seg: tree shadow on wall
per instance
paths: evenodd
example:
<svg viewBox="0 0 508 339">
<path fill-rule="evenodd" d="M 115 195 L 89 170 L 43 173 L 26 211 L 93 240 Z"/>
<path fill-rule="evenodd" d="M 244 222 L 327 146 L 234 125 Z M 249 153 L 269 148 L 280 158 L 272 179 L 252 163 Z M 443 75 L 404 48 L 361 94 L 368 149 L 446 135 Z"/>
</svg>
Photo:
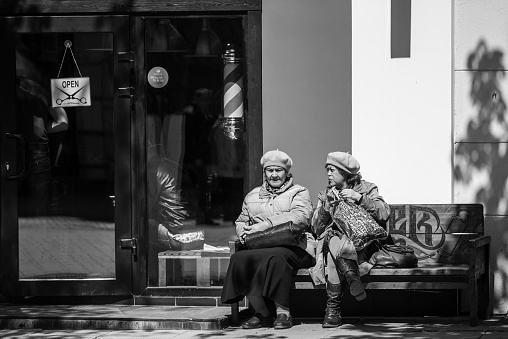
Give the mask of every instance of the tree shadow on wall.
<svg viewBox="0 0 508 339">
<path fill-rule="evenodd" d="M 467 131 L 460 143 L 456 144 L 454 176 L 455 182 L 464 187 L 472 186 L 475 177 L 487 178 L 480 187 L 476 188 L 474 202 L 483 203 L 486 214 L 495 215 L 508 215 L 508 206 L 506 198 L 506 186 L 508 178 L 508 151 L 506 142 L 508 138 L 508 125 L 507 106 L 501 91 L 501 82 L 505 75 L 503 60 L 503 52 L 499 50 L 490 50 L 484 40 L 480 40 L 476 48 L 468 57 L 467 65 L 469 70 L 478 70 L 471 72 L 471 90 L 469 94 L 473 105 L 477 111 L 476 115 L 467 122 Z M 508 299 L 507 287 L 508 283 L 508 274 L 505 265 L 499 264 L 508 262 L 508 255 L 504 250 L 497 253 L 492 253 L 495 257 L 496 266 L 493 271 L 502 279 L 501 285 L 503 289 L 494 297 L 498 301 Z M 499 235 L 501 239 L 508 239 L 508 230 L 505 234 Z M 503 243 L 503 248 L 507 245 Z"/>
</svg>

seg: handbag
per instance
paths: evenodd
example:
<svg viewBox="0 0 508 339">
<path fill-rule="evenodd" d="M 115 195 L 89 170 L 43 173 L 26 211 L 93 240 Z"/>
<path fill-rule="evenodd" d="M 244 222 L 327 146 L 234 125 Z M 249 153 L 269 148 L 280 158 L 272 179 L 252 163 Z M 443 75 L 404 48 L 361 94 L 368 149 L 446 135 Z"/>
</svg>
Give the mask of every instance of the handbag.
<svg viewBox="0 0 508 339">
<path fill-rule="evenodd" d="M 246 235 L 244 245 L 249 249 L 254 249 L 276 247 L 286 247 L 297 246 L 300 240 L 304 235 L 307 227 L 303 225 L 295 224 L 291 221 L 289 221 L 268 229 L 250 234 Z"/>
<path fill-rule="evenodd" d="M 387 238 L 388 234 L 384 228 L 380 226 L 368 212 L 362 207 L 353 202 L 350 202 L 340 197 L 334 189 L 334 193 L 338 200 L 338 204 L 334 211 L 334 220 L 338 224 L 351 240 L 354 246 L 357 251 L 361 250 L 377 239 Z"/>
<path fill-rule="evenodd" d="M 402 245 L 388 244 L 382 244 L 378 241 L 377 243 L 378 250 L 370 258 L 369 262 L 376 267 L 397 268 L 412 268 L 417 267 L 418 259 L 415 254 L 413 249 L 410 247 Z"/>
</svg>

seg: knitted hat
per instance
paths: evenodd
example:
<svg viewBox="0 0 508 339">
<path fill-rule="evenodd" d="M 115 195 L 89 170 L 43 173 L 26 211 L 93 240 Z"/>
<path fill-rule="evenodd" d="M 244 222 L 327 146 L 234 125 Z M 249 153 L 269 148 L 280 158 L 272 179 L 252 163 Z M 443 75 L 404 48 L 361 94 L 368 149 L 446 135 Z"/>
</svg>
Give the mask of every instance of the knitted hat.
<svg viewBox="0 0 508 339">
<path fill-rule="evenodd" d="M 292 159 L 285 153 L 278 150 L 267 151 L 261 158 L 260 163 L 264 169 L 269 166 L 278 166 L 284 168 L 288 173 L 293 165 Z"/>
<path fill-rule="evenodd" d="M 360 165 L 358 161 L 354 157 L 348 153 L 340 152 L 333 152 L 328 154 L 326 162 L 326 165 L 330 164 L 335 166 L 349 173 L 353 174 L 357 174 L 360 169 Z"/>
</svg>

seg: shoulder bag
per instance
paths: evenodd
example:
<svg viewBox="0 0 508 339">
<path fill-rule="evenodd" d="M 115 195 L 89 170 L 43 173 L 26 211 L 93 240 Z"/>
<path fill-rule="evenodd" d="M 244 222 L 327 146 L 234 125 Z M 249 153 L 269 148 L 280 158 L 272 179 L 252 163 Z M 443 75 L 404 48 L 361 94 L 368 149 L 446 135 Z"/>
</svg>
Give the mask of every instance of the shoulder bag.
<svg viewBox="0 0 508 339">
<path fill-rule="evenodd" d="M 297 246 L 300 240 L 303 237 L 307 227 L 303 225 L 294 224 L 294 223 L 290 221 L 256 233 L 248 234 L 245 238 L 245 246 L 249 249 L 254 249 L 276 247 L 286 247 Z"/>
<path fill-rule="evenodd" d="M 395 268 L 412 268 L 417 267 L 418 259 L 415 254 L 413 249 L 410 247 L 402 245 L 390 244 L 382 244 L 378 241 L 376 245 L 378 249 L 370 258 L 369 262 L 376 267 Z"/>
</svg>

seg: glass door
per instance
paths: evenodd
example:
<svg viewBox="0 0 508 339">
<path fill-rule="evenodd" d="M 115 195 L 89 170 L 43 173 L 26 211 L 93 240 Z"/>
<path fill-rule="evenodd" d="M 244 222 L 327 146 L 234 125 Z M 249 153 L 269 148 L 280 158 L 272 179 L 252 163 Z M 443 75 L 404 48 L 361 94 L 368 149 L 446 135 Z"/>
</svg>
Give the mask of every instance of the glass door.
<svg viewBox="0 0 508 339">
<path fill-rule="evenodd" d="M 0 118 L 1 210 L 0 276 L 1 292 L 5 295 L 130 295 L 132 291 L 132 266 L 136 256 L 136 241 L 131 235 L 130 166 L 130 71 L 129 48 L 129 19 L 123 16 L 99 17 L 44 17 L 0 18 L 2 42 L 0 95 L 4 104 Z"/>
<path fill-rule="evenodd" d="M 229 258 L 228 241 L 236 239 L 235 221 L 241 211 L 246 173 L 246 158 L 244 114 L 248 109 L 245 81 L 244 17 L 239 15 L 211 15 L 207 16 L 183 16 L 147 17 L 140 24 L 143 28 L 144 54 L 138 59 L 144 59 L 144 70 L 139 77 L 146 92 L 146 166 L 148 234 L 147 270 L 149 287 L 221 287 L 226 272 Z"/>
</svg>

